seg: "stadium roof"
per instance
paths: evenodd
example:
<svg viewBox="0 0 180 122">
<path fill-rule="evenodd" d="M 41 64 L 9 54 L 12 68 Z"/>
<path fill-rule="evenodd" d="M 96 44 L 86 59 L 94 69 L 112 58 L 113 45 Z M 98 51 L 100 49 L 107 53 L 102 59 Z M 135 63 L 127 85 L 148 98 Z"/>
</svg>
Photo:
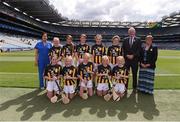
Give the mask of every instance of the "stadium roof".
<svg viewBox="0 0 180 122">
<path fill-rule="evenodd" d="M 43 21 L 47 23 L 50 22 L 50 23 L 54 23 L 64 20 L 64 19 L 58 11 L 56 10 L 54 6 L 49 4 L 49 0 L 0 0 L 3 2 L 7 5 L 8 5 L 12 7 L 17 11 L 19 11 L 23 12 L 23 14 L 30 16 L 32 19 L 32 17 L 39 21 Z"/>
<path fill-rule="evenodd" d="M 80 27 L 101 27 L 124 28 L 128 28 L 131 26 L 138 28 L 149 28 L 148 26 L 148 22 L 129 22 L 111 21 L 87 21 L 73 20 L 69 20 L 66 18 L 61 16 L 61 14 L 57 12 L 59 11 L 52 5 L 51 6 L 49 0 L 0 0 L 5 4 L 13 8 L 17 11 L 19 11 L 28 16 L 35 19 L 35 20 L 40 21 L 46 23 L 57 25 L 65 26 Z M 168 16 L 164 16 L 162 19 L 162 27 L 180 26 L 180 12 L 174 12 Z"/>
<path fill-rule="evenodd" d="M 164 27 L 169 27 L 176 26 L 180 26 L 180 11 L 178 12 L 174 12 L 172 13 L 168 16 L 164 16 L 162 19 L 163 28 Z"/>
</svg>

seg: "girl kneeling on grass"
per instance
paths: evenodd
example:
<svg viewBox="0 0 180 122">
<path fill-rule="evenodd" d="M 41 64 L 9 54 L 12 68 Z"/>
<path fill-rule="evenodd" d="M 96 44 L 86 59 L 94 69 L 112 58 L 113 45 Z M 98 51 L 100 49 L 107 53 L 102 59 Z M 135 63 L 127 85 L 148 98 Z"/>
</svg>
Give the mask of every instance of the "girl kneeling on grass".
<svg viewBox="0 0 180 122">
<path fill-rule="evenodd" d="M 110 81 L 111 79 L 111 68 L 109 64 L 109 60 L 108 56 L 103 56 L 102 59 L 102 64 L 98 66 L 98 70 L 97 75 L 98 79 L 97 77 L 97 94 L 98 96 L 102 96 L 106 95 L 109 89 L 109 82 L 112 82 Z"/>
<path fill-rule="evenodd" d="M 89 53 L 85 53 L 83 56 L 83 61 L 78 67 L 78 76 L 80 80 L 80 98 L 81 96 L 84 100 L 83 95 L 83 93 L 86 92 L 86 89 L 88 94 L 90 96 L 94 95 L 93 94 L 93 84 L 92 80 L 93 76 L 93 63 L 89 61 L 90 57 L 90 54 Z"/>
<path fill-rule="evenodd" d="M 62 69 L 60 65 L 56 63 L 58 62 L 56 62 L 57 58 L 55 57 L 53 57 L 51 61 L 51 65 L 50 63 L 46 68 L 44 73 L 44 77 L 47 81 L 47 88 L 46 86 L 47 92 L 47 96 L 50 100 L 54 95 L 59 94 L 60 91 L 59 90 L 57 85 L 59 85 L 59 79 L 61 72 Z"/>
<path fill-rule="evenodd" d="M 77 72 L 76 68 L 72 65 L 73 60 L 71 56 L 69 56 L 65 58 L 65 65 L 63 69 L 62 70 L 62 74 L 64 78 L 64 89 L 63 89 L 66 95 L 66 98 L 67 96 L 70 100 L 71 99 L 73 98 L 75 94 L 74 95 L 75 91 L 75 89 L 77 82 L 76 84 L 77 80 Z"/>
<path fill-rule="evenodd" d="M 116 60 L 117 64 L 113 69 L 112 74 L 113 74 L 114 84 L 113 82 L 114 86 L 114 89 L 116 93 L 119 97 L 120 98 L 122 98 L 123 97 L 126 90 L 127 90 L 125 85 L 127 84 L 128 76 L 128 71 L 124 65 L 125 63 L 124 57 L 122 56 L 118 56 Z"/>
</svg>

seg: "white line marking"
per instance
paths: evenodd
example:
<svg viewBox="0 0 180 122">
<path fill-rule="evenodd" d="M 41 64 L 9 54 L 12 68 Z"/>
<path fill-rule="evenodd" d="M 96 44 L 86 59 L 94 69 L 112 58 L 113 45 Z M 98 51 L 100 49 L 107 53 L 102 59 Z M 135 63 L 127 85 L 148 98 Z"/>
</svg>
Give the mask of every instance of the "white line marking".
<svg viewBox="0 0 180 122">
<path fill-rule="evenodd" d="M 4 57 L 0 59 L 0 61 L 34 61 L 34 57 Z"/>
<path fill-rule="evenodd" d="M 155 74 L 155 76 L 180 76 L 180 74 Z"/>
<path fill-rule="evenodd" d="M 180 57 L 178 56 L 160 56 L 157 58 L 169 59 L 180 59 Z"/>
</svg>

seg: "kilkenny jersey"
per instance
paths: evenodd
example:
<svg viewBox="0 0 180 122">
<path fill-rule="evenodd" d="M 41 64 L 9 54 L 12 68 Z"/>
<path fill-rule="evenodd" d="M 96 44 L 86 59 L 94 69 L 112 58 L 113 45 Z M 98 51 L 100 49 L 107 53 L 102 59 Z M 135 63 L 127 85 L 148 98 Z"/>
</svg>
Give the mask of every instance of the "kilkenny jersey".
<svg viewBox="0 0 180 122">
<path fill-rule="evenodd" d="M 107 54 L 109 57 L 110 63 L 115 64 L 116 64 L 116 59 L 117 57 L 122 55 L 122 50 L 120 46 L 118 45 L 113 45 L 109 47 L 108 50 Z"/>
<path fill-rule="evenodd" d="M 64 76 L 77 77 L 77 71 L 75 67 L 73 66 L 67 67 L 65 66 L 62 70 L 62 75 Z M 64 79 L 64 84 L 67 85 L 74 85 L 76 83 L 75 80 L 70 79 L 66 79 L 65 81 Z"/>
<path fill-rule="evenodd" d="M 62 48 L 60 46 L 58 47 L 52 46 L 54 47 L 50 48 L 49 53 L 50 58 L 52 59 L 52 57 L 55 57 L 53 56 L 57 57 L 57 60 L 61 55 Z"/>
<path fill-rule="evenodd" d="M 92 74 L 90 73 L 88 73 L 88 71 L 93 72 L 93 63 L 91 62 L 86 63 L 88 64 L 81 63 L 78 67 L 78 75 L 79 75 L 84 79 L 88 80 L 92 80 Z"/>
<path fill-rule="evenodd" d="M 112 75 L 114 76 L 118 76 L 119 74 L 123 75 L 128 76 L 128 70 L 124 67 L 115 66 L 112 71 Z M 114 81 L 118 83 L 122 83 L 126 84 L 127 80 L 127 78 L 122 78 L 118 80 L 116 80 Z"/>
<path fill-rule="evenodd" d="M 85 44 L 81 45 L 83 44 L 80 44 L 76 46 L 76 51 L 78 55 L 78 58 L 82 58 L 83 54 L 86 53 L 90 53 L 90 49 L 89 45 Z"/>
<path fill-rule="evenodd" d="M 62 51 L 62 55 L 65 56 L 63 57 L 72 56 L 75 50 L 75 46 L 72 44 L 68 44 L 64 45 Z"/>
<path fill-rule="evenodd" d="M 98 74 L 109 74 L 107 75 L 111 76 L 111 68 L 108 64 L 105 68 L 102 64 L 98 66 Z M 108 76 L 98 76 L 97 82 L 100 83 L 106 83 L 110 82 Z"/>
<path fill-rule="evenodd" d="M 102 62 L 102 56 L 105 55 L 106 55 L 106 50 L 105 46 L 101 45 L 103 44 L 99 45 L 96 44 L 92 46 L 91 51 L 91 52 L 94 57 L 93 56 L 94 60 L 93 62 L 99 64 L 103 63 Z"/>
<path fill-rule="evenodd" d="M 61 66 L 57 64 L 55 65 L 50 64 L 46 66 L 48 67 L 45 68 L 44 76 L 48 76 L 49 78 L 53 78 L 55 76 L 56 77 L 60 76 L 60 75 L 62 71 L 62 67 Z"/>
</svg>

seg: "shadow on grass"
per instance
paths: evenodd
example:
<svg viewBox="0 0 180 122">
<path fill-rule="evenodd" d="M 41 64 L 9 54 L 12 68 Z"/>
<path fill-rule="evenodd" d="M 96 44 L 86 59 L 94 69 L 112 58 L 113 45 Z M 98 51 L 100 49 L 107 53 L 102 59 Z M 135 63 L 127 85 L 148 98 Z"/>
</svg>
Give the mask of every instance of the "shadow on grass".
<svg viewBox="0 0 180 122">
<path fill-rule="evenodd" d="M 139 110 L 143 111 L 143 115 L 145 119 L 146 118 L 148 120 L 152 120 L 153 118 L 153 116 L 159 116 L 160 112 L 159 111 L 156 107 L 156 105 L 154 99 L 154 95 L 149 95 L 141 93 L 138 93 L 138 103 L 137 108 L 138 106 Z"/>
<path fill-rule="evenodd" d="M 47 120 L 51 118 L 54 114 L 62 113 L 63 117 L 65 117 L 68 121 L 68 117 L 81 115 L 82 111 L 85 107 L 90 112 L 85 114 L 91 119 L 91 115 L 95 115 L 99 118 L 103 118 L 107 116 L 111 117 L 116 116 L 117 116 L 119 120 L 126 120 L 128 116 L 128 113 L 136 114 L 139 110 L 143 111 L 143 115 L 145 119 L 150 120 L 152 120 L 154 116 L 158 116 L 159 114 L 159 110 L 157 110 L 154 99 L 154 96 L 140 93 L 136 94 L 132 93 L 128 96 L 125 96 L 121 101 L 117 102 L 109 101 L 110 102 L 105 102 L 103 98 L 95 96 L 92 97 L 87 100 L 83 100 L 78 97 L 78 96 L 74 98 L 74 99 L 70 104 L 66 105 L 60 104 L 61 103 L 51 104 L 49 101 L 46 97 L 45 94 L 41 94 L 39 90 L 35 90 L 35 91 L 29 93 L 21 96 L 15 99 L 7 101 L 1 104 L 0 109 L 0 111 L 4 111 L 10 107 L 14 105 L 19 105 L 21 106 L 16 109 L 17 112 L 23 112 L 23 114 L 20 119 L 21 120 L 28 120 L 37 112 L 45 111 L 45 114 L 41 116 L 41 120 Z M 78 119 L 82 119 L 81 117 Z M 87 118 L 82 118 L 85 119 Z"/>
</svg>

